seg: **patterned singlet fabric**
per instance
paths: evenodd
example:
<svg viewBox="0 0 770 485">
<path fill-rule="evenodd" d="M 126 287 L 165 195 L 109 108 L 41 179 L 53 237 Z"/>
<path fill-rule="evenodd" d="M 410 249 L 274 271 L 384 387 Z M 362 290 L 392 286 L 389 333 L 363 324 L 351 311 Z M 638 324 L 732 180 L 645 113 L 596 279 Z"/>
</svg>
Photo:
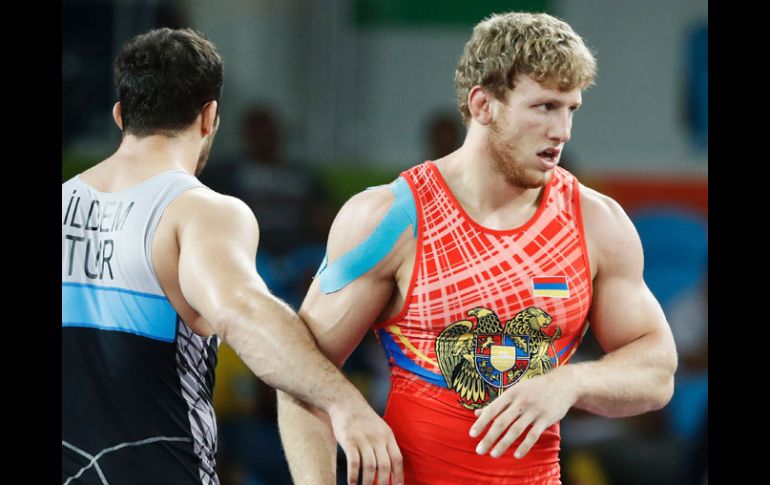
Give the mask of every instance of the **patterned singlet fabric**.
<svg viewBox="0 0 770 485">
<path fill-rule="evenodd" d="M 505 389 L 567 363 L 578 346 L 587 328 L 586 316 L 591 302 L 591 278 L 581 217 L 578 179 L 558 166 L 544 190 L 536 213 L 522 226 L 508 230 L 492 230 L 472 221 L 451 193 L 435 164 L 429 161 L 401 173 L 411 190 L 418 221 L 416 257 L 405 303 L 399 315 L 375 325 L 375 332 L 388 357 L 391 370 L 391 388 L 385 414 L 403 454 L 407 484 L 561 484 L 558 456 L 560 442 L 558 422 L 545 431 L 530 452 L 521 460 L 512 457 L 525 432 L 500 459 L 476 455 L 475 450 L 480 438 L 470 438 L 468 432 L 475 419 L 474 410 L 486 406 Z"/>
</svg>

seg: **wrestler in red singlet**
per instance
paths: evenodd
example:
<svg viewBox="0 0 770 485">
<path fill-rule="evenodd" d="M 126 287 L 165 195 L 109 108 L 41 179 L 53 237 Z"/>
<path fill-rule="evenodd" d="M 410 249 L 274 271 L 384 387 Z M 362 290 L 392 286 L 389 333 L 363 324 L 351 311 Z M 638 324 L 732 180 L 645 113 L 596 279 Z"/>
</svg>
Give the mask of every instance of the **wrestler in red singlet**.
<svg viewBox="0 0 770 485">
<path fill-rule="evenodd" d="M 402 313 L 374 327 L 391 364 L 391 387 L 385 417 L 395 434 L 403 456 L 406 483 L 445 484 L 475 483 L 513 484 L 527 483 L 560 484 L 558 422 L 545 431 L 528 454 L 517 460 L 509 450 L 499 458 L 475 454 L 477 441 L 467 434 L 475 419 L 473 410 L 487 405 L 503 390 L 567 362 L 576 350 L 586 329 L 586 317 L 591 301 L 591 278 L 581 217 L 577 178 L 558 167 L 545 188 L 536 213 L 522 226 L 508 230 L 493 230 L 477 224 L 464 211 L 432 162 L 426 162 L 402 173 L 415 199 L 418 223 L 417 250 L 410 286 Z M 525 433 L 510 448 L 515 450 Z"/>
</svg>

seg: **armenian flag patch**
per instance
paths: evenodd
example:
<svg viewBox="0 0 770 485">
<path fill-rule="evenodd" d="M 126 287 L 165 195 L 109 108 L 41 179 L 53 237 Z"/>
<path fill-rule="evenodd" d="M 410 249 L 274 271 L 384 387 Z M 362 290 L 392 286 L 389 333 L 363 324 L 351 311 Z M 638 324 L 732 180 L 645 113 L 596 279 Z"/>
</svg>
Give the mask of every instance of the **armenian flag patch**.
<svg viewBox="0 0 770 485">
<path fill-rule="evenodd" d="M 569 288 L 566 276 L 544 276 L 540 277 L 532 277 L 533 291 L 533 296 L 550 297 L 554 297 L 565 298 L 569 297 Z"/>
</svg>

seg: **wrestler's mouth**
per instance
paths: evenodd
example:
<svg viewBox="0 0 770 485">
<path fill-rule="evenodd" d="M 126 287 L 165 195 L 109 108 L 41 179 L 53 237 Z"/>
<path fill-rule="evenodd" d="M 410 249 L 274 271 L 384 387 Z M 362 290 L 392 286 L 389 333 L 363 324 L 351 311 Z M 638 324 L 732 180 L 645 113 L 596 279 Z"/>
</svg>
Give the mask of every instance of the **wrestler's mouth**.
<svg viewBox="0 0 770 485">
<path fill-rule="evenodd" d="M 538 156 L 546 169 L 550 169 L 554 168 L 557 164 L 559 159 L 560 149 L 554 147 L 550 147 L 538 152 Z"/>
</svg>

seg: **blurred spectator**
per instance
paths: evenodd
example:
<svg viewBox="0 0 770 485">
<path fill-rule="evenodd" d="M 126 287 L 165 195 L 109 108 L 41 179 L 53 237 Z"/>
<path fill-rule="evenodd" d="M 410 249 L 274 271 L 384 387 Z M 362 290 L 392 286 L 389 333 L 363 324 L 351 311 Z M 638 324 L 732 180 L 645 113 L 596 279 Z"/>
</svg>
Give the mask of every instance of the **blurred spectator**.
<svg viewBox="0 0 770 485">
<path fill-rule="evenodd" d="M 427 151 L 427 160 L 435 160 L 447 155 L 457 149 L 462 145 L 464 136 L 464 128 L 459 114 L 456 109 L 447 109 L 435 113 L 430 117 L 426 127 L 425 138 L 425 143 Z"/>
<path fill-rule="evenodd" d="M 62 152 L 81 139 L 91 137 L 107 137 L 117 132 L 113 126 L 104 122 L 104 113 L 109 112 L 116 99 L 111 77 L 112 58 L 120 46 L 115 44 L 116 28 L 125 30 L 116 36 L 126 39 L 152 28 L 167 27 L 175 29 L 190 26 L 183 3 L 173 0 L 158 0 L 150 2 L 121 2 L 98 0 L 68 0 L 61 3 L 62 55 Z M 117 26 L 114 20 L 119 15 L 123 21 Z"/>
<path fill-rule="evenodd" d="M 260 104 L 245 108 L 240 125 L 241 151 L 237 155 L 212 161 L 201 176 L 201 181 L 213 189 L 242 199 L 255 212 L 260 228 L 260 247 L 257 263 L 260 274 L 272 291 L 296 309 L 323 258 L 326 237 L 335 212 L 320 180 L 310 168 L 285 158 L 282 150 L 283 138 L 277 116 L 271 108 Z"/>
<path fill-rule="evenodd" d="M 318 184 L 314 184 L 313 175 L 308 168 L 296 162 L 285 159 L 282 148 L 283 139 L 277 116 L 271 108 L 259 105 L 246 108 L 241 118 L 240 129 L 241 151 L 234 156 L 213 160 L 200 177 L 203 182 L 213 189 L 232 195 L 242 200 L 255 212 L 260 228 L 260 250 L 278 253 L 289 251 L 305 241 L 312 230 L 308 225 L 310 208 Z"/>
</svg>

